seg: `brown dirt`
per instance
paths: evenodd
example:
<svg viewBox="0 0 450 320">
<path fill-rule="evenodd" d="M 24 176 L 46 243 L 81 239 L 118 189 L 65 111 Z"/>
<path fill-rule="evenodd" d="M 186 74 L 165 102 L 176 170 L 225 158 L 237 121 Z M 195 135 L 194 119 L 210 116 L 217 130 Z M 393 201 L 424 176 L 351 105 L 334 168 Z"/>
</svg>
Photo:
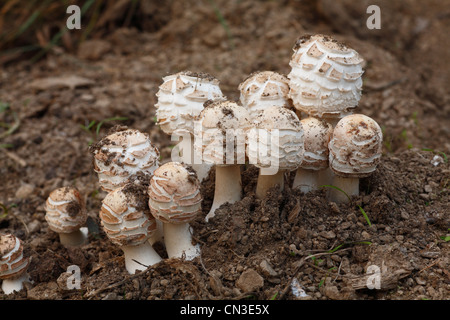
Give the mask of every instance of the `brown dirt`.
<svg viewBox="0 0 450 320">
<path fill-rule="evenodd" d="M 0 99 L 11 107 L 0 114 L 0 122 L 13 124 L 16 114 L 20 122 L 18 129 L 0 140 L 8 146 L 0 154 L 2 183 L 0 187 L 0 202 L 9 208 L 7 216 L 0 219 L 0 232 L 12 232 L 25 242 L 25 254 L 32 258 L 29 270 L 33 283 L 20 292 L 7 296 L 0 292 L 0 299 L 242 299 L 247 298 L 270 299 L 450 299 L 449 249 L 450 207 L 450 130 L 449 47 L 445 45 L 450 30 L 449 9 L 440 1 L 372 1 L 382 7 L 382 30 L 365 29 L 366 7 L 351 1 L 214 1 L 228 23 L 231 36 L 219 21 L 210 2 L 206 1 L 168 1 L 158 11 L 157 27 L 148 31 L 122 27 L 102 37 L 109 49 L 92 55 L 87 52 L 70 53 L 58 47 L 44 59 L 32 65 L 23 60 L 0 69 Z M 384 152 L 378 171 L 361 181 L 361 194 L 348 204 L 327 203 L 325 189 L 306 195 L 288 188 L 282 193 L 272 189 L 264 200 L 255 199 L 254 192 L 258 170 L 252 166 L 243 167 L 243 200 L 222 206 L 208 224 L 203 221 L 213 198 L 214 170 L 202 184 L 203 214 L 192 223 L 194 240 L 201 244 L 202 257 L 193 261 L 167 260 L 134 277 L 126 273 L 122 251 L 110 242 L 101 228 L 98 213 L 105 193 L 100 191 L 88 147 L 106 134 L 119 121 L 105 122 L 97 135 L 94 128 L 86 132 L 80 126 L 118 116 L 129 118 L 119 124 L 147 132 L 161 153 L 162 162 L 170 160 L 172 142 L 154 123 L 156 92 L 163 76 L 183 70 L 208 73 L 220 79 L 223 92 L 230 99 L 239 99 L 238 84 L 255 70 L 271 70 L 287 74 L 293 45 L 301 35 L 317 33 L 329 34 L 357 50 L 366 60 L 363 97 L 357 110 L 375 119 L 384 130 Z M 63 186 L 77 186 L 87 202 L 90 243 L 79 248 L 67 249 L 60 245 L 58 235 L 50 230 L 45 221 L 44 202 L 52 190 Z M 66 290 L 64 283 L 67 267 L 74 264 L 80 266 L 82 278 L 81 290 Z M 368 290 L 366 269 L 372 264 L 382 269 L 381 290 Z M 56 87 L 42 81 L 50 77 L 65 78 L 73 74 L 91 81 L 64 82 Z M 303 289 L 306 295 L 302 298 L 294 295 L 292 287 Z M 156 250 L 165 258 L 164 244 L 156 243 Z M 366 211 L 371 223 L 370 227 L 360 209 Z M 439 157 L 436 165 L 431 163 L 435 156 Z"/>
</svg>

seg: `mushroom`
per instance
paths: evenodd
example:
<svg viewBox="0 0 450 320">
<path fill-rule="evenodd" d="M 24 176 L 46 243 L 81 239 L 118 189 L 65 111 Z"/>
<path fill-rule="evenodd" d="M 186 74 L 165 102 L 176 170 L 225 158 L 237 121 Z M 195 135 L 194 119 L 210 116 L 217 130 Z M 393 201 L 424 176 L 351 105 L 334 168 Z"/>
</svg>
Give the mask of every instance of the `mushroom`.
<svg viewBox="0 0 450 320">
<path fill-rule="evenodd" d="M 169 258 L 180 258 L 184 257 L 187 260 L 192 260 L 200 254 L 200 247 L 192 245 L 191 229 L 189 224 L 201 211 L 202 196 L 200 192 L 200 183 L 194 170 L 189 166 L 183 163 L 175 162 L 167 162 L 155 171 L 148 189 L 150 211 L 155 218 L 163 223 L 164 241 L 167 253 Z"/>
<path fill-rule="evenodd" d="M 289 80 L 285 75 L 272 71 L 262 71 L 260 72 L 255 72 L 251 74 L 241 83 L 240 83 L 238 88 L 240 92 L 240 102 L 244 107 L 248 108 L 251 118 L 255 117 L 258 111 L 273 106 L 286 107 L 290 109 L 294 108 L 291 101 L 288 97 L 289 89 Z"/>
<path fill-rule="evenodd" d="M 245 163 L 245 138 L 247 130 L 251 128 L 250 116 L 246 108 L 231 101 L 223 101 L 222 100 L 205 102 L 205 107 L 198 117 L 199 137 L 194 146 L 195 152 L 202 155 L 204 161 L 215 165 L 216 170 L 215 175 L 215 187 L 213 204 L 209 212 L 205 218 L 207 221 L 214 216 L 217 208 L 226 203 L 233 203 L 240 200 L 242 195 L 241 174 L 241 164 Z"/>
<path fill-rule="evenodd" d="M 348 197 L 355 195 L 359 195 L 359 179 L 370 175 L 376 168 L 380 160 L 382 152 L 382 142 L 383 138 L 381 129 L 377 122 L 367 116 L 360 114 L 355 114 L 344 117 L 340 120 L 334 129 L 331 141 L 329 143 L 329 159 L 330 167 L 335 174 L 333 181 L 333 185 L 341 190 L 330 189 L 330 200 L 337 203 L 348 202 Z M 344 194 L 340 190 L 346 192 Z"/>
<path fill-rule="evenodd" d="M 304 36 L 298 39 L 293 49 L 294 53 L 290 61 L 291 70 L 288 75 L 290 88 L 289 95 L 296 109 L 314 117 L 322 118 L 334 126 L 340 118 L 351 113 L 352 109 L 356 108 L 361 97 L 362 86 L 363 60 L 356 51 L 328 36 L 319 34 L 311 36 Z"/>
<path fill-rule="evenodd" d="M 100 213 L 101 223 L 106 234 L 111 241 L 120 247 L 124 254 L 126 270 L 132 275 L 138 270 L 143 270 L 161 261 L 161 258 L 148 241 L 149 237 L 157 230 L 157 226 L 155 218 L 151 214 L 148 205 L 148 196 L 147 192 L 148 184 L 141 184 L 133 182 L 128 183 L 108 193 L 102 202 Z"/>
<path fill-rule="evenodd" d="M 253 128 L 248 131 L 247 136 L 247 155 L 250 163 L 260 168 L 256 189 L 256 197 L 260 199 L 264 197 L 269 189 L 278 184 L 280 190 L 284 190 L 284 173 L 298 168 L 303 159 L 304 147 L 302 126 L 294 111 L 285 108 L 281 108 L 277 106 L 273 106 L 259 111 L 256 115 L 253 121 Z"/>
<path fill-rule="evenodd" d="M 156 111 L 157 122 L 165 133 L 172 136 L 172 140 L 182 137 L 182 141 L 172 150 L 172 160 L 187 163 L 193 167 L 201 181 L 208 175 L 211 165 L 196 161 L 193 150 L 194 118 L 198 116 L 203 109 L 203 104 L 208 100 L 225 99 L 219 86 L 219 80 L 207 73 L 187 71 L 182 71 L 163 78 L 163 83 L 156 94 L 158 100 L 155 106 L 157 110 Z M 180 156 L 180 146 L 182 155 Z"/>
<path fill-rule="evenodd" d="M 329 183 L 323 178 L 327 177 L 326 173 L 329 164 L 328 159 L 328 146 L 333 130 L 332 125 L 320 119 L 312 117 L 309 117 L 301 120 L 304 133 L 304 157 L 302 162 L 296 172 L 292 187 L 295 188 L 299 187 L 302 192 L 306 193 L 317 190 L 321 185 Z"/>
<path fill-rule="evenodd" d="M 86 223 L 87 217 L 87 213 L 84 199 L 76 188 L 67 186 L 53 190 L 50 194 L 46 201 L 45 206 L 46 213 L 45 218 L 48 223 L 51 230 L 58 233 L 62 245 L 67 246 L 79 246 L 88 242 L 88 232 L 87 228 L 82 226 Z"/>
<path fill-rule="evenodd" d="M 152 143 L 148 135 L 135 129 L 125 129 L 113 133 L 103 138 L 98 143 L 91 145 L 90 150 L 94 156 L 94 169 L 98 176 L 101 189 L 108 192 L 112 191 L 126 184 L 129 178 L 133 175 L 139 172 L 147 174 L 151 176 L 153 172 L 159 165 L 159 151 Z"/>
<path fill-rule="evenodd" d="M 19 238 L 11 234 L 2 234 L 0 237 L 0 277 L 3 281 L 2 285 L 2 289 L 5 294 L 10 294 L 16 291 L 20 291 L 23 287 L 23 283 L 30 280 L 27 270 L 30 262 L 30 258 L 25 258 L 23 254 L 23 243 Z"/>
</svg>

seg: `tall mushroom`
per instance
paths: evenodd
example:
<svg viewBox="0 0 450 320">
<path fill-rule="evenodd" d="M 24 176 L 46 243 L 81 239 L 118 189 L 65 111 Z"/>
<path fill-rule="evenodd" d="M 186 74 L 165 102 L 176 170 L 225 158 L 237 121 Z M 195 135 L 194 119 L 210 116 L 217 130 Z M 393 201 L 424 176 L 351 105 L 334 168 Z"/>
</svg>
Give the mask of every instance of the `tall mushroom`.
<svg viewBox="0 0 450 320">
<path fill-rule="evenodd" d="M 150 212 L 148 205 L 148 196 L 147 192 L 148 184 L 143 184 L 134 182 L 129 182 L 123 186 L 109 192 L 102 202 L 102 206 L 100 212 L 101 223 L 106 234 L 111 241 L 122 249 L 125 257 L 125 265 L 127 270 L 130 274 L 134 274 L 138 270 L 144 270 L 148 267 L 160 262 L 161 258 L 148 241 L 149 237 L 156 231 L 157 227 L 156 221 Z"/>
<path fill-rule="evenodd" d="M 201 207 L 202 197 L 200 191 L 200 183 L 194 170 L 189 166 L 183 163 L 175 162 L 168 162 L 160 167 L 155 171 L 150 183 L 148 190 L 149 198 L 149 205 L 152 215 L 163 223 L 164 237 L 164 241 L 167 253 L 169 258 L 180 258 L 184 257 L 187 260 L 191 260 L 200 254 L 200 249 L 198 245 L 194 246 L 192 243 L 191 230 L 189 223 L 201 212 Z"/>
<path fill-rule="evenodd" d="M 292 109 L 292 101 L 288 98 L 289 90 L 289 80 L 285 75 L 272 71 L 263 71 L 259 72 L 255 72 L 249 75 L 244 81 L 239 84 L 238 88 L 240 92 L 240 102 L 244 107 L 248 108 L 251 118 L 255 117 L 258 111 L 272 106 L 285 107 Z"/>
<path fill-rule="evenodd" d="M 242 195 L 241 172 L 241 164 L 245 164 L 245 145 L 246 131 L 251 128 L 250 116 L 246 108 L 231 101 L 211 101 L 205 103 L 205 107 L 198 117 L 198 125 L 201 136 L 196 142 L 194 146 L 196 153 L 201 154 L 204 162 L 214 164 L 216 169 L 214 198 L 212 206 L 205 219 L 207 221 L 214 216 L 217 208 L 226 203 L 233 203 L 240 200 Z"/>
<path fill-rule="evenodd" d="M 304 133 L 304 157 L 302 162 L 296 172 L 292 187 L 295 188 L 299 188 L 304 193 L 317 190 L 322 184 L 327 184 L 328 182 L 323 179 L 329 164 L 328 159 L 329 152 L 328 150 L 328 146 L 333 130 L 331 124 L 317 118 L 309 117 L 301 120 Z"/>
<path fill-rule="evenodd" d="M 344 117 L 340 120 L 334 129 L 332 138 L 329 144 L 329 157 L 330 167 L 335 174 L 333 181 L 333 185 L 347 194 L 335 189 L 330 190 L 330 200 L 338 203 L 347 202 L 349 197 L 359 194 L 359 179 L 370 175 L 376 168 L 380 160 L 382 152 L 382 142 L 383 138 L 381 129 L 377 122 L 367 116 L 360 114 L 355 114 Z"/>
<path fill-rule="evenodd" d="M 287 108 L 281 108 L 277 106 L 273 106 L 259 111 L 253 119 L 253 127 L 247 132 L 247 155 L 250 163 L 260 168 L 256 189 L 256 197 L 260 199 L 264 197 L 269 189 L 278 184 L 282 191 L 284 188 L 284 173 L 298 168 L 303 159 L 304 147 L 304 140 L 302 125 L 295 113 Z"/>
<path fill-rule="evenodd" d="M 198 163 L 194 157 L 193 142 L 194 136 L 194 120 L 200 113 L 203 109 L 203 104 L 208 100 L 225 99 L 219 86 L 219 80 L 207 73 L 187 71 L 182 71 L 163 78 L 163 83 L 156 94 L 158 100 L 155 106 L 157 121 L 163 131 L 174 138 L 182 137 L 183 141 L 178 144 L 172 151 L 172 160 L 186 163 L 192 166 L 197 173 L 201 182 L 208 175 L 211 165 L 203 163 Z M 179 147 L 182 147 L 182 156 L 179 157 Z"/>
<path fill-rule="evenodd" d="M 10 294 L 16 291 L 21 291 L 24 282 L 29 281 L 29 276 L 27 270 L 30 262 L 30 258 L 25 258 L 23 254 L 23 243 L 19 238 L 11 234 L 2 234 L 0 237 L 0 279 L 3 280 L 2 285 L 2 289 L 5 294 Z"/>
<path fill-rule="evenodd" d="M 60 242 L 65 246 L 79 246 L 85 244 L 88 240 L 87 234 L 88 232 L 86 227 L 82 227 L 85 225 L 87 218 L 87 213 L 84 199 L 76 188 L 67 186 L 53 190 L 46 201 L 45 206 L 46 213 L 45 218 L 48 223 L 51 230 L 59 234 Z"/>
</svg>

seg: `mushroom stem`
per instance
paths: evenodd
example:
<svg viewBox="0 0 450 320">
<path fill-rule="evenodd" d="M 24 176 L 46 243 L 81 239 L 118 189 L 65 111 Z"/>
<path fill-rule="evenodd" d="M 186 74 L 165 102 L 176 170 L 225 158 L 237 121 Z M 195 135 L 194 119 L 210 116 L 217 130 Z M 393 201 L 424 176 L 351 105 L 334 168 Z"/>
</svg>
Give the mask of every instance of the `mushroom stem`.
<svg viewBox="0 0 450 320">
<path fill-rule="evenodd" d="M 265 197 L 269 189 L 277 185 L 279 186 L 281 192 L 282 191 L 284 190 L 284 176 L 285 170 L 278 170 L 276 174 L 270 175 L 265 175 L 261 174 L 261 170 L 260 168 L 260 173 L 258 176 L 257 184 L 255 193 L 257 198 L 261 199 Z"/>
<path fill-rule="evenodd" d="M 354 195 L 359 195 L 359 178 L 351 178 L 334 175 L 333 182 L 333 186 L 334 186 L 342 190 L 342 191 L 338 190 L 334 188 L 330 189 L 329 197 L 330 201 L 337 203 L 345 203 L 349 202 L 349 197 L 356 196 Z M 343 190 L 346 194 L 342 192 Z"/>
<path fill-rule="evenodd" d="M 162 242 L 164 238 L 163 237 L 163 224 L 161 221 L 157 220 L 156 221 L 156 229 L 149 238 L 148 241 L 151 245 L 153 245 L 158 242 L 160 241 Z"/>
<path fill-rule="evenodd" d="M 298 168 L 296 172 L 292 187 L 293 188 L 300 188 L 300 192 L 306 193 L 317 190 L 321 184 L 319 170 L 310 170 L 302 168 Z"/>
<path fill-rule="evenodd" d="M 216 209 L 220 207 L 222 204 L 229 203 L 233 203 L 237 201 L 241 200 L 242 187 L 241 178 L 241 174 L 240 165 L 216 165 L 215 168 L 216 171 L 215 184 L 214 200 L 210 211 L 205 218 L 206 221 L 213 217 L 214 217 Z"/>
<path fill-rule="evenodd" d="M 138 270 L 142 271 L 155 264 L 161 261 L 161 258 L 147 240 L 144 243 L 137 245 L 122 246 L 121 248 L 124 253 L 125 259 L 125 265 L 127 270 L 130 274 L 134 274 Z"/>
<path fill-rule="evenodd" d="M 200 250 L 199 246 L 194 246 L 192 243 L 191 229 L 188 223 L 177 224 L 169 223 L 164 223 L 164 234 L 166 250 L 169 258 L 181 258 L 183 257 L 187 260 L 192 260 L 200 254 Z"/>
<path fill-rule="evenodd" d="M 23 287 L 23 283 L 29 281 L 29 274 L 26 272 L 20 276 L 16 278 L 8 279 L 4 279 L 2 283 L 2 289 L 5 294 L 11 294 L 15 291 L 19 292 Z"/>
<path fill-rule="evenodd" d="M 65 246 L 70 247 L 80 246 L 88 242 L 88 229 L 84 227 L 77 230 L 76 231 L 69 233 L 59 233 L 59 236 L 61 244 Z"/>
</svg>

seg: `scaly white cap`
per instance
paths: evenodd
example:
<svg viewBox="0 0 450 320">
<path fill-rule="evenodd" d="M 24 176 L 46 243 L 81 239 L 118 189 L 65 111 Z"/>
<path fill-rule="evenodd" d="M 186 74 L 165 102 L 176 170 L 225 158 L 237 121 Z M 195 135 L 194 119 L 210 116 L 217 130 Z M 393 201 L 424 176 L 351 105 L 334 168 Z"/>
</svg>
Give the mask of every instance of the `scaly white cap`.
<svg viewBox="0 0 450 320">
<path fill-rule="evenodd" d="M 305 36 L 298 39 L 293 49 L 294 53 L 290 61 L 291 71 L 288 75 L 290 89 L 289 96 L 292 100 L 295 107 L 311 116 L 340 118 L 351 113 L 351 109 L 356 108 L 361 97 L 363 71 L 362 66 L 363 60 L 358 53 L 354 50 L 328 36 L 320 35 Z"/>
<path fill-rule="evenodd" d="M 347 177 L 360 178 L 370 175 L 376 168 L 380 160 L 382 152 L 382 144 L 383 138 L 381 129 L 377 122 L 367 116 L 360 114 L 355 114 L 344 117 L 339 121 L 334 129 L 332 138 L 329 144 L 329 161 L 331 169 L 339 176 Z"/>
<path fill-rule="evenodd" d="M 247 155 L 250 163 L 260 168 L 265 168 L 276 165 L 281 170 L 296 170 L 303 160 L 304 146 L 304 135 L 302 125 L 295 113 L 287 108 L 281 108 L 277 106 L 272 106 L 258 112 L 253 120 L 253 128 L 247 131 Z"/>
<path fill-rule="evenodd" d="M 313 117 L 309 117 L 301 120 L 304 132 L 304 149 L 305 147 L 304 158 L 301 167 L 308 170 L 318 170 L 327 168 L 329 163 L 328 160 L 329 155 L 328 144 L 331 138 L 333 131 L 332 125 L 320 119 Z"/>
<path fill-rule="evenodd" d="M 158 100 L 155 106 L 157 108 L 156 115 L 158 123 L 163 131 L 167 134 L 171 134 L 176 130 L 186 130 L 192 133 L 194 126 L 194 119 L 203 109 L 203 104 L 208 100 L 213 100 L 222 98 L 225 99 L 219 86 L 219 80 L 209 74 L 199 72 L 183 71 L 163 78 L 163 83 L 156 94 Z"/>
<path fill-rule="evenodd" d="M 157 219 L 164 223 L 170 223 L 174 224 L 187 223 L 191 222 L 201 211 L 202 196 L 200 192 L 200 183 L 195 172 L 190 166 L 177 162 L 169 162 L 156 169 L 151 180 L 148 190 L 149 198 L 149 205 L 152 215 Z"/>
<path fill-rule="evenodd" d="M 240 84 L 238 88 L 240 91 L 240 101 L 244 107 L 248 108 L 251 116 L 253 119 L 258 111 L 272 106 L 287 107 L 292 107 L 292 101 L 288 98 L 289 88 L 289 80 L 286 76 L 276 72 L 270 71 L 262 71 L 260 72 L 255 72 L 251 74 Z"/>
<path fill-rule="evenodd" d="M 15 279 L 20 277 L 26 273 L 30 260 L 29 258 L 25 258 L 23 254 L 23 245 L 21 240 L 17 237 L 11 234 L 2 234 L 0 237 L 0 279 L 4 280 L 7 279 Z"/>
<path fill-rule="evenodd" d="M 52 191 L 46 201 L 45 207 L 46 213 L 45 218 L 48 223 L 51 230 L 58 233 L 71 233 L 77 231 L 86 223 L 87 217 L 87 213 L 84 199 L 76 188 L 72 187 L 62 187 Z"/>
<path fill-rule="evenodd" d="M 125 129 L 127 130 L 118 131 L 109 135 L 102 139 L 96 144 L 92 145 L 90 149 L 94 156 L 94 169 L 97 173 L 99 178 L 99 183 L 102 189 L 109 192 L 126 184 L 130 176 L 141 172 L 152 175 L 154 170 L 159 166 L 159 150 L 152 143 L 148 134 L 139 131 L 135 129 Z"/>
</svg>

